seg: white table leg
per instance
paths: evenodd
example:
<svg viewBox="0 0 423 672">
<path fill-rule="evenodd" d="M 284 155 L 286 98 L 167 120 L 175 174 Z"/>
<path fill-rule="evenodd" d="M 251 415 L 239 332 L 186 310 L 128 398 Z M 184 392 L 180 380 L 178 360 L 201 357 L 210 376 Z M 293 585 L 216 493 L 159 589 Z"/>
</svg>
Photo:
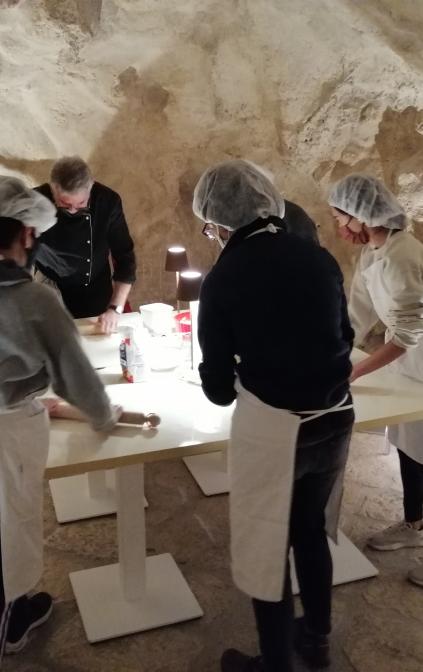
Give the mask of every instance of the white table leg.
<svg viewBox="0 0 423 672">
<path fill-rule="evenodd" d="M 115 471 L 111 470 L 90 472 L 85 474 L 50 480 L 49 484 L 58 523 L 64 523 L 107 515 L 116 513 L 116 498 Z M 146 499 L 143 506 L 148 506 Z"/>
<path fill-rule="evenodd" d="M 204 494 L 208 496 L 220 494 L 224 494 L 229 492 L 229 481 L 227 461 L 227 449 L 222 451 L 187 457 L 183 461 Z"/>
<path fill-rule="evenodd" d="M 155 628 L 200 617 L 204 614 L 170 553 L 146 558 L 145 533 L 145 512 L 143 506 L 143 466 L 135 465 L 117 469 L 118 536 L 119 563 L 71 573 L 70 578 L 88 640 L 94 642 Z"/>
<path fill-rule="evenodd" d="M 329 544 L 333 561 L 333 586 L 339 585 L 352 582 L 374 577 L 379 574 L 378 570 L 354 544 L 340 531 L 338 531 L 338 546 L 329 539 Z M 293 592 L 296 596 L 299 591 L 292 551 L 290 556 L 291 566 L 291 573 Z"/>
</svg>

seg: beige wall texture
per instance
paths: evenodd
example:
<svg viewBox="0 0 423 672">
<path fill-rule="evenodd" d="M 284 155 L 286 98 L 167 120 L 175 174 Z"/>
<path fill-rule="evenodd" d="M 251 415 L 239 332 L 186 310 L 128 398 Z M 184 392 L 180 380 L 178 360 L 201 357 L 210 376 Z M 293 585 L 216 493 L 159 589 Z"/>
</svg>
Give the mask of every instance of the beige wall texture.
<svg viewBox="0 0 423 672">
<path fill-rule="evenodd" d="M 364 170 L 382 177 L 399 196 L 419 232 L 423 218 L 422 174 L 423 170 L 423 3 L 411 0 L 126 0 L 0 0 L 0 173 L 22 175 L 31 185 L 47 178 L 51 162 L 63 154 L 78 153 L 88 160 L 96 177 L 121 193 L 140 261 L 139 277 L 133 292 L 134 304 L 158 300 L 173 301 L 173 278 L 163 271 L 165 248 L 172 243 L 186 244 L 192 265 L 206 271 L 215 258 L 216 248 L 200 235 L 200 227 L 191 212 L 192 190 L 199 175 L 207 165 L 230 157 L 244 157 L 270 168 L 282 193 L 303 206 L 319 223 L 321 240 L 337 256 L 349 281 L 354 261 L 352 249 L 338 239 L 324 200 L 330 181 L 354 170 Z"/>
</svg>

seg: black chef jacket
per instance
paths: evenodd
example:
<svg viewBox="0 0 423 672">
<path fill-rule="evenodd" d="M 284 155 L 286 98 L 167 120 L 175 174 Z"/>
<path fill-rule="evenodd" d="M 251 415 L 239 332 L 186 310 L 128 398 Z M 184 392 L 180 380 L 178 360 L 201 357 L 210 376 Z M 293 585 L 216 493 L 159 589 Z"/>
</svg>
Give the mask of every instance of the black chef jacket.
<svg viewBox="0 0 423 672">
<path fill-rule="evenodd" d="M 75 216 L 70 216 L 59 210 L 57 224 L 41 235 L 40 241 L 54 251 L 51 265 L 44 257 L 36 262 L 36 267 L 48 278 L 55 282 L 70 313 L 76 318 L 100 315 L 108 308 L 113 292 L 112 280 L 119 282 L 131 284 L 135 281 L 136 262 L 133 244 L 124 215 L 120 196 L 111 189 L 95 181 L 91 191 L 88 209 Z M 43 184 L 35 189 L 54 202 L 50 184 Z M 110 263 L 110 255 L 113 262 L 113 275 Z"/>
</svg>

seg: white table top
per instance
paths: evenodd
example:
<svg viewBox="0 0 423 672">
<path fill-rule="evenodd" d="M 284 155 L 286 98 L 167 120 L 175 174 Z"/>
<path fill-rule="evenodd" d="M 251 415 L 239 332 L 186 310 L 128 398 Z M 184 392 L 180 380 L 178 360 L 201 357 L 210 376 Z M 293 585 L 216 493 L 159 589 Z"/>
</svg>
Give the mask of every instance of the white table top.
<svg viewBox="0 0 423 672">
<path fill-rule="evenodd" d="M 147 430 L 135 427 L 119 427 L 109 437 L 103 437 L 93 432 L 86 423 L 59 420 L 53 421 L 47 472 L 48 477 L 58 477 L 138 463 L 186 456 L 221 449 L 228 438 L 233 407 L 222 408 L 213 405 L 205 398 L 200 386 L 177 380 L 173 374 L 155 373 L 150 382 L 135 384 L 118 384 L 106 385 L 111 400 L 124 406 L 126 410 L 159 413 L 163 422 L 157 430 Z M 389 424 L 423 419 L 423 384 L 402 376 L 394 375 L 382 370 L 358 380 L 352 387 L 356 416 L 355 429 L 366 429 L 379 428 Z M 89 337 L 89 347 L 91 363 L 106 366 L 99 373 L 105 382 L 114 383 L 120 380 L 116 348 L 120 337 Z M 355 351 L 353 359 L 358 359 L 364 355 Z"/>
<path fill-rule="evenodd" d="M 401 375 L 389 373 L 386 368 L 358 379 L 352 386 L 352 390 L 356 417 L 355 428 L 360 430 L 381 428 L 381 427 L 423 419 L 423 383 Z M 353 362 L 362 359 L 367 355 L 355 349 L 352 358 Z"/>
<path fill-rule="evenodd" d="M 146 383 L 113 385 L 107 386 L 107 391 L 113 402 L 122 404 L 127 411 L 156 412 L 163 421 L 157 430 L 146 430 L 138 427 L 120 426 L 111 435 L 104 437 L 92 431 L 86 423 L 62 420 L 52 421 L 50 448 L 47 470 L 48 477 L 57 477 L 138 463 L 185 456 L 220 449 L 228 437 L 232 407 L 222 408 L 209 403 L 199 386 L 177 380 L 169 375 L 157 374 L 152 382 Z"/>
</svg>

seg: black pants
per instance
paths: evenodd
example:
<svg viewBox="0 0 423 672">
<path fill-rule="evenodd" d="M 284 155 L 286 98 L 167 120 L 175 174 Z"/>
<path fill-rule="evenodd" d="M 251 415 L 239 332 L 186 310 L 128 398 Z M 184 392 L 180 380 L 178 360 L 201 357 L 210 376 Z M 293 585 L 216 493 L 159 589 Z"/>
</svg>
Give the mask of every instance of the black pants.
<svg viewBox="0 0 423 672">
<path fill-rule="evenodd" d="M 313 632 L 324 635 L 331 631 L 332 560 L 325 530 L 325 508 L 335 482 L 346 463 L 354 417 L 353 411 L 342 411 L 302 425 L 298 439 L 295 472 L 295 477 L 290 524 L 290 545 L 293 549 L 306 626 Z M 266 672 L 292 672 L 294 611 L 289 562 L 287 561 L 283 599 L 279 602 L 267 602 L 254 599 L 253 605 L 259 637 L 261 651 Z"/>
<path fill-rule="evenodd" d="M 423 465 L 415 461 L 400 450 L 398 450 L 403 488 L 403 502 L 404 506 L 405 520 L 410 523 L 423 520 Z"/>
</svg>

